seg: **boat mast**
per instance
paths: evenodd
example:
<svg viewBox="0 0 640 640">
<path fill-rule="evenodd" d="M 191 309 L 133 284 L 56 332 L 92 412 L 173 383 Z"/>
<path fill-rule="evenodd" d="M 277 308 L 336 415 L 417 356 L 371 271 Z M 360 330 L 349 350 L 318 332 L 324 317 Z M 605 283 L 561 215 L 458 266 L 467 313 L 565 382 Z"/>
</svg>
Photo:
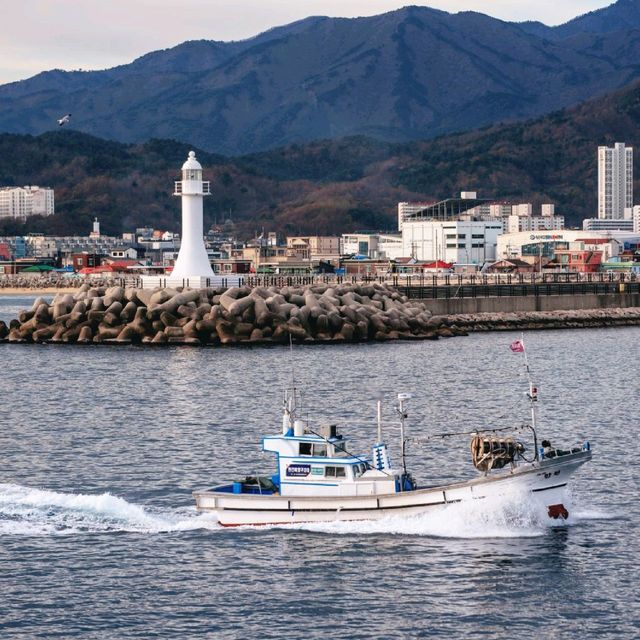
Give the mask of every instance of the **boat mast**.
<svg viewBox="0 0 640 640">
<path fill-rule="evenodd" d="M 525 362 L 525 366 L 529 387 L 528 396 L 530 404 L 532 426 L 535 431 L 537 424 L 537 410 L 538 392 L 537 388 L 534 384 L 531 374 L 526 348 L 524 342 L 524 337 L 522 333 L 521 341 L 523 348 L 523 353 Z"/>
<path fill-rule="evenodd" d="M 289 350 L 289 361 L 291 372 L 291 386 L 289 391 L 285 389 L 284 398 L 283 435 L 286 435 L 289 430 L 295 431 L 296 413 L 297 406 L 296 401 L 295 370 L 293 360 L 293 348 L 291 335 L 289 334 L 290 349 Z"/>
<path fill-rule="evenodd" d="M 530 402 L 531 418 L 531 426 L 534 440 L 535 460 L 538 460 L 540 456 L 537 444 L 537 434 L 536 430 L 537 426 L 537 413 L 538 391 L 537 386 L 535 386 L 532 378 L 527 353 L 524 342 L 524 336 L 522 333 L 520 342 L 522 346 L 522 352 L 524 356 L 526 373 L 528 378 L 529 390 L 527 396 Z"/>
<path fill-rule="evenodd" d="M 405 445 L 405 420 L 408 414 L 405 412 L 404 405 L 404 401 L 412 398 L 411 394 L 405 393 L 401 393 L 397 395 L 399 403 L 397 409 L 400 419 L 400 428 L 401 450 L 402 465 L 405 476 L 407 472 L 406 466 Z"/>
</svg>

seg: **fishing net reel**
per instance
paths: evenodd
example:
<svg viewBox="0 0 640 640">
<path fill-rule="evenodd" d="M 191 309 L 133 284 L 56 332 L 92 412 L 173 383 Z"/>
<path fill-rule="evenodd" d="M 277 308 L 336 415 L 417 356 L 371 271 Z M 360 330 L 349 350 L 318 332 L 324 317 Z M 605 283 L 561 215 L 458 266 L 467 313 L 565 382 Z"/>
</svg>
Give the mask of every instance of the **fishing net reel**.
<svg viewBox="0 0 640 640">
<path fill-rule="evenodd" d="M 485 472 L 495 469 L 500 469 L 513 462 L 524 453 L 525 449 L 524 445 L 512 437 L 501 438 L 496 436 L 476 435 L 471 442 L 471 449 L 473 464 L 479 470 Z"/>
</svg>

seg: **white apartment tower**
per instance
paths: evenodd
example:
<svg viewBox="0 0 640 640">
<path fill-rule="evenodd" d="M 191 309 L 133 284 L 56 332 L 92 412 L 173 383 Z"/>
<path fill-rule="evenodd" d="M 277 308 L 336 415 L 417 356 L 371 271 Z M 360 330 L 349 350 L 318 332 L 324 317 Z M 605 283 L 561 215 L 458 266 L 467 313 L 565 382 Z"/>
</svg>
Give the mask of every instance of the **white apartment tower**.
<svg viewBox="0 0 640 640">
<path fill-rule="evenodd" d="M 619 219 L 630 218 L 633 205 L 633 147 L 625 147 L 625 143 L 615 143 L 615 147 L 608 147 L 602 146 L 598 147 L 598 219 Z"/>
<path fill-rule="evenodd" d="M 36 186 L 25 186 L 23 187 L 0 187 L 0 218 L 11 218 L 23 221 L 28 217 L 35 215 L 47 216 L 53 215 L 55 211 L 54 202 L 54 191 L 50 188 L 43 188 Z"/>
</svg>

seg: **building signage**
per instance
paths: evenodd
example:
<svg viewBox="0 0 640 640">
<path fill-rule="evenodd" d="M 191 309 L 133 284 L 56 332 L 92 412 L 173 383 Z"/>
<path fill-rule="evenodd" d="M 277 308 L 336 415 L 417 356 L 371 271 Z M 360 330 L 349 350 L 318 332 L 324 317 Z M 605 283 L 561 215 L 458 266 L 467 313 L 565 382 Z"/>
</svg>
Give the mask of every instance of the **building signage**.
<svg viewBox="0 0 640 640">
<path fill-rule="evenodd" d="M 530 240 L 546 241 L 553 240 L 562 240 L 563 238 L 564 237 L 560 234 L 556 234 L 536 235 L 531 234 L 533 235 L 530 235 Z"/>
<path fill-rule="evenodd" d="M 311 470 L 311 464 L 290 464 L 286 469 L 286 477 L 305 477 L 309 475 Z"/>
</svg>

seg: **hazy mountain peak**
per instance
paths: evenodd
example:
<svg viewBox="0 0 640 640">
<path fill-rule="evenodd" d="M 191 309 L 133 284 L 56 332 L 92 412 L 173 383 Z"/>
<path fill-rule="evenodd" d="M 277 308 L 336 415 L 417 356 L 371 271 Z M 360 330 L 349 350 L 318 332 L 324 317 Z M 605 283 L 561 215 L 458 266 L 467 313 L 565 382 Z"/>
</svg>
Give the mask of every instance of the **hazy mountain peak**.
<svg viewBox="0 0 640 640">
<path fill-rule="evenodd" d="M 142 56 L 130 64 L 103 71 L 86 73 L 50 71 L 18 83 L 0 86 L 0 131 L 37 134 L 55 127 L 60 113 L 74 112 L 72 128 L 113 140 L 136 143 L 151 138 L 176 138 L 216 152 L 232 155 L 321 138 L 365 135 L 392 142 L 426 138 L 503 121 L 536 116 L 615 89 L 640 76 L 640 36 L 630 30 L 640 27 L 639 0 L 620 0 L 615 5 L 587 14 L 556 28 L 533 22 L 514 24 L 471 11 L 454 14 L 428 7 L 410 5 L 379 16 L 346 19 L 315 16 L 272 29 L 242 41 L 193 40 Z M 626 38 L 619 35 L 620 28 L 628 31 Z"/>
</svg>

